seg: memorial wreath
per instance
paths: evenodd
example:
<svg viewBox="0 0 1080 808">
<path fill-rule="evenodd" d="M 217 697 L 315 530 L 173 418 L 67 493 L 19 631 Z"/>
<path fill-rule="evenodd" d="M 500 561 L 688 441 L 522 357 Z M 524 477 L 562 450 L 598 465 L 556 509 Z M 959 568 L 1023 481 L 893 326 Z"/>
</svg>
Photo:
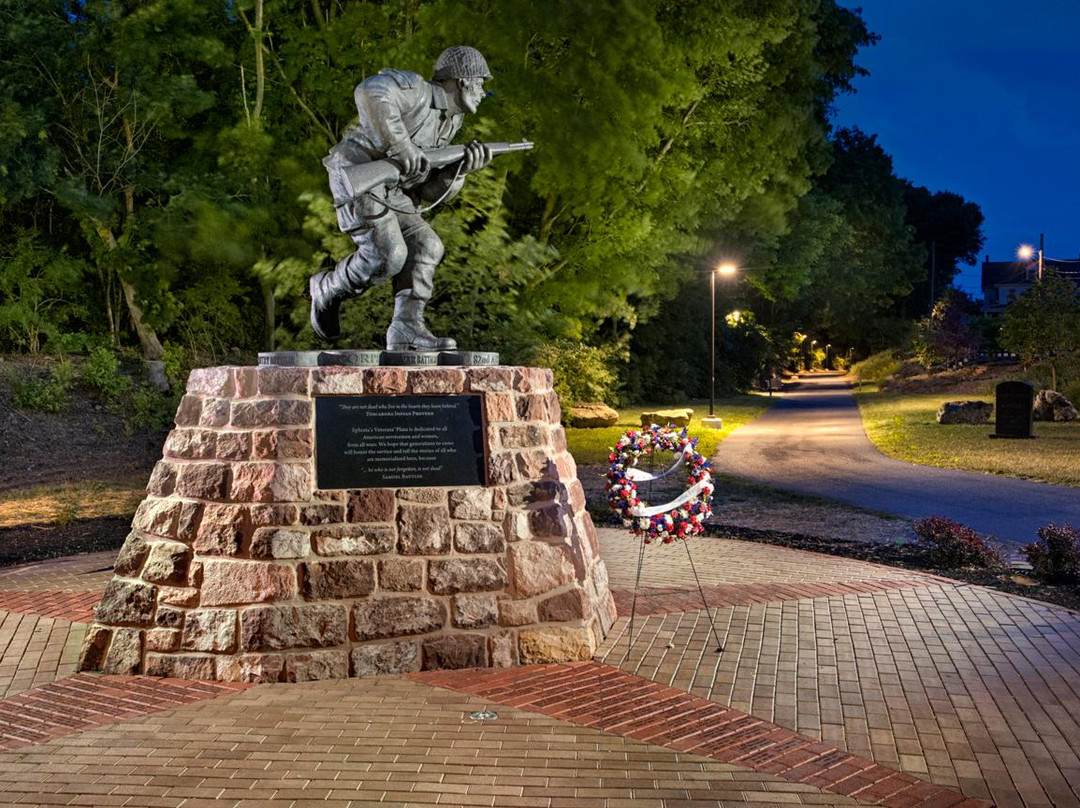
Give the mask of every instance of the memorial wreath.
<svg viewBox="0 0 1080 808">
<path fill-rule="evenodd" d="M 607 474 L 607 493 L 611 507 L 621 516 L 623 524 L 647 544 L 658 538 L 665 543 L 704 532 L 704 520 L 711 514 L 710 501 L 714 489 L 709 462 L 696 450 L 697 439 L 690 439 L 685 428 L 681 430 L 653 425 L 647 429 L 626 431 L 612 448 L 609 456 L 610 468 Z M 673 501 L 650 507 L 638 494 L 638 483 L 660 479 L 674 473 L 682 464 L 687 466 L 687 490 Z M 638 458 L 661 451 L 673 452 L 676 456 L 674 464 L 664 472 L 654 474 L 637 468 Z"/>
</svg>

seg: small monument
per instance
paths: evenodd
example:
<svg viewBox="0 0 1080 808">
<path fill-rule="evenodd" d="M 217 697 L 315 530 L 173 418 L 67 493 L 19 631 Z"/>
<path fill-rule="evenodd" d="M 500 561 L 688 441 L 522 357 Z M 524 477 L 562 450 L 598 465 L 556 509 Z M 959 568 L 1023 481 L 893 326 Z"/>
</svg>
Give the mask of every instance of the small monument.
<svg viewBox="0 0 1080 808">
<path fill-rule="evenodd" d="M 1010 438 L 1019 439 L 1034 438 L 1033 419 L 1034 387 L 1030 383 L 1017 381 L 1000 382 L 996 387 L 996 408 L 995 431 L 990 437 L 995 438 Z"/>
</svg>

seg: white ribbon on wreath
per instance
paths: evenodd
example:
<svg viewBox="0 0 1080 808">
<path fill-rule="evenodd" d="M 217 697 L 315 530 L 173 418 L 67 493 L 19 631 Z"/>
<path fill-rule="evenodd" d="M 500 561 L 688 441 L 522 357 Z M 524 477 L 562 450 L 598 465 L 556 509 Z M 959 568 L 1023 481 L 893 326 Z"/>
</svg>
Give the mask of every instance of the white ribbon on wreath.
<svg viewBox="0 0 1080 808">
<path fill-rule="evenodd" d="M 698 497 L 703 489 L 712 485 L 711 476 L 707 476 L 687 490 L 673 501 L 663 504 L 645 507 L 641 505 L 634 506 L 627 510 L 627 515 L 635 517 L 648 517 L 667 513 L 680 507 Z M 636 483 L 653 481 L 665 478 L 676 471 L 686 460 L 689 455 L 685 450 L 676 457 L 674 462 L 667 470 L 655 474 L 636 467 L 627 468 L 624 473 L 628 479 Z"/>
</svg>

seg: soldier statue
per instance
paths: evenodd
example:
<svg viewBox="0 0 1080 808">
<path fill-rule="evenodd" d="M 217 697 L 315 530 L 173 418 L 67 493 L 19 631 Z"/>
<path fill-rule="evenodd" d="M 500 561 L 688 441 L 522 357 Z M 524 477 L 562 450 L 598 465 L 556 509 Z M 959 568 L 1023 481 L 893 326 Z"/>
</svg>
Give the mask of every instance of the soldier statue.
<svg viewBox="0 0 1080 808">
<path fill-rule="evenodd" d="M 465 113 L 475 113 L 485 95 L 484 82 L 492 77 L 483 54 L 470 46 L 448 47 L 437 59 L 431 82 L 412 72 L 385 70 L 360 82 L 354 94 L 359 116 L 358 127 L 349 129 L 324 160 L 341 230 L 352 238 L 357 250 L 328 270 L 315 273 L 310 279 L 311 323 L 316 335 L 325 341 L 340 337 L 339 310 L 341 302 L 387 280 L 393 281 L 394 311 L 385 342 L 387 351 L 454 351 L 457 346 L 453 339 L 433 335 L 424 322 L 425 305 L 431 299 L 435 270 L 443 255 L 443 242 L 420 214 L 459 193 L 466 175 L 489 164 L 494 153 L 528 147 L 532 144 L 485 144 L 473 142 L 463 146 L 447 147 L 461 127 Z"/>
</svg>

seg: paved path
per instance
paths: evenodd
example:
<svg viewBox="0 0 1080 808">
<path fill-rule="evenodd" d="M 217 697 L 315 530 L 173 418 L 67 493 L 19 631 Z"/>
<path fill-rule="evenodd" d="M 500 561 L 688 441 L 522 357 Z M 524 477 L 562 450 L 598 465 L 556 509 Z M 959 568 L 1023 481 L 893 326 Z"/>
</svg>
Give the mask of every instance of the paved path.
<svg viewBox="0 0 1080 808">
<path fill-rule="evenodd" d="M 713 464 L 722 472 L 773 487 L 816 496 L 912 518 L 934 515 L 949 517 L 1014 547 L 1035 540 L 1038 528 L 1052 521 L 1080 526 L 1080 490 L 996 476 L 921 466 L 889 458 L 880 453 L 867 437 L 847 380 L 839 374 L 812 374 L 801 378 L 799 386 L 787 393 L 763 416 L 732 433 L 722 444 Z"/>
<path fill-rule="evenodd" d="M 0 570 L 0 625 L 16 627 L 0 637 L 0 804 L 37 805 L 295 807 L 463 805 L 587 808 L 656 808 L 880 805 L 892 808 L 1080 807 L 1080 615 L 943 578 L 761 544 L 707 538 L 646 548 L 644 572 L 636 589 L 637 544 L 621 529 L 599 532 L 621 616 L 593 661 L 502 670 L 430 672 L 365 680 L 251 686 L 74 674 L 65 652 L 50 654 L 18 627 L 24 618 L 65 624 L 69 638 L 84 630 L 87 596 L 105 588 L 108 553 Z M 686 546 L 690 546 L 711 608 L 703 610 Z M 487 708 L 498 715 L 491 721 L 474 720 L 470 714 Z M 633 638 L 627 614 L 636 600 Z M 717 653 L 711 622 L 725 648 Z"/>
</svg>

